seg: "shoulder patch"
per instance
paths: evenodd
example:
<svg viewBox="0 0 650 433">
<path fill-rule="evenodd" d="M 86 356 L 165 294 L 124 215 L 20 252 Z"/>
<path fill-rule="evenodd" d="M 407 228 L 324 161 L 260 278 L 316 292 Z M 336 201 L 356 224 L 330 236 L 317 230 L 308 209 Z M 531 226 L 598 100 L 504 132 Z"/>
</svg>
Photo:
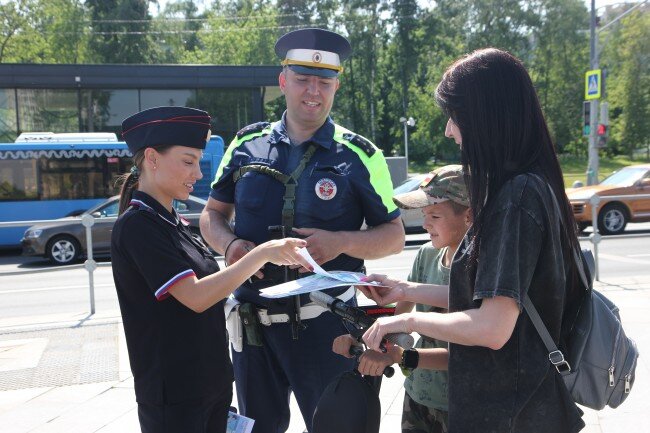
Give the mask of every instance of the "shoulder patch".
<svg viewBox="0 0 650 433">
<path fill-rule="evenodd" d="M 259 122 L 247 126 L 238 131 L 236 135 L 237 138 L 240 139 L 248 134 L 260 132 L 270 125 L 270 123 L 268 122 Z"/>
<path fill-rule="evenodd" d="M 349 133 L 343 133 L 342 137 L 362 150 L 368 157 L 372 157 L 375 154 L 376 150 L 375 146 L 368 140 L 362 136 L 357 134 Z"/>
</svg>

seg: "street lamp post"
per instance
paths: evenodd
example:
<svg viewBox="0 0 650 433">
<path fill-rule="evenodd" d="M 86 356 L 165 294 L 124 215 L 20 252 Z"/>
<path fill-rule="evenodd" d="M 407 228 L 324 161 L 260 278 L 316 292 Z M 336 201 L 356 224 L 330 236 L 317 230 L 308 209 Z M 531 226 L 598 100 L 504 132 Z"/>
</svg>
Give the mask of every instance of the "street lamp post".
<svg viewBox="0 0 650 433">
<path fill-rule="evenodd" d="M 597 115 L 599 101 L 596 99 L 590 100 L 590 125 L 588 154 L 587 181 L 587 185 L 593 185 L 598 184 L 599 156 L 597 145 L 597 131 L 598 113 Z M 590 33 L 590 64 L 591 70 L 597 70 L 599 64 L 597 48 L 596 15 L 595 0 L 591 0 Z"/>
<path fill-rule="evenodd" d="M 597 134 L 598 114 L 599 102 L 597 98 L 590 101 L 590 126 L 588 155 L 587 181 L 587 185 L 594 185 L 599 183 L 598 177 L 599 165 L 599 160 Z M 604 30 L 635 10 L 648 2 L 648 0 L 641 1 L 610 21 L 600 29 L 596 30 L 597 15 L 596 13 L 595 0 L 591 0 L 590 27 L 590 65 L 592 70 L 599 69 L 598 33 Z M 601 123 L 605 120 L 601 118 Z"/>
<path fill-rule="evenodd" d="M 407 119 L 406 117 L 400 117 L 400 122 L 403 123 L 404 127 L 404 145 L 406 165 L 407 172 L 408 174 L 408 129 L 409 125 L 411 127 L 415 126 L 415 120 L 412 116 Z"/>
</svg>

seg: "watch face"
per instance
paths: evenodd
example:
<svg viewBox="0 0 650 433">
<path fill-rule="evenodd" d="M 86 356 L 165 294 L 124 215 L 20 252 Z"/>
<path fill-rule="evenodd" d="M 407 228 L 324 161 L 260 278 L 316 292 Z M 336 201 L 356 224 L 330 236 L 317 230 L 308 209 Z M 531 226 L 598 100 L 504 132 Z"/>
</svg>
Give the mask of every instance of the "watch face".
<svg viewBox="0 0 650 433">
<path fill-rule="evenodd" d="M 402 368 L 413 369 L 417 368 L 419 361 L 419 354 L 416 349 L 408 349 L 403 352 L 402 359 Z"/>
</svg>

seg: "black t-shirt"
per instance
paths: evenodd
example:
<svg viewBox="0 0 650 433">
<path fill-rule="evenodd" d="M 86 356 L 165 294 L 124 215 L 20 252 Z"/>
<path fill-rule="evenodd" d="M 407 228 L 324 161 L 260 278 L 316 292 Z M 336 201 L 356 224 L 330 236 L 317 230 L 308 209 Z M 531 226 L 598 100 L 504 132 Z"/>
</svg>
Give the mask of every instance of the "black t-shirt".
<svg viewBox="0 0 650 433">
<path fill-rule="evenodd" d="M 577 432 L 584 426 L 579 408 L 574 404 L 559 375 L 548 359 L 548 353 L 522 305 L 527 292 L 554 340 L 559 341 L 570 271 L 570 257 L 565 257 L 561 244 L 559 219 L 548 186 L 538 177 L 525 173 L 508 181 L 485 209 L 486 214 L 477 265 L 469 266 L 472 246 L 467 235 L 454 258 L 450 278 L 449 311 L 461 311 L 480 307 L 482 299 L 503 296 L 513 298 L 518 304 L 521 311 L 510 339 L 499 351 L 484 347 L 450 344 L 449 373 L 449 429 L 450 433 L 489 432 Z"/>
<path fill-rule="evenodd" d="M 113 273 L 122 315 L 137 401 L 152 404 L 175 403 L 229 391 L 233 380 L 232 366 L 229 358 L 222 301 L 200 314 L 192 311 L 166 292 L 177 282 L 186 277 L 202 278 L 219 270 L 217 262 L 207 249 L 192 234 L 175 212 L 170 213 L 151 196 L 135 190 L 130 208 L 119 217 L 113 229 L 111 242 Z"/>
</svg>

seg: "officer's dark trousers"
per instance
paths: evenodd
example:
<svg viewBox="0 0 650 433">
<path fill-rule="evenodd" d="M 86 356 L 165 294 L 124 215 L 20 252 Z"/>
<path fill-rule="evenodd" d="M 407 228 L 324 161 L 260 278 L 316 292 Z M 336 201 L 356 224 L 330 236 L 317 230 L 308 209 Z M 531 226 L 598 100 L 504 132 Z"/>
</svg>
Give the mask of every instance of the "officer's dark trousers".
<svg viewBox="0 0 650 433">
<path fill-rule="evenodd" d="M 290 391 L 294 393 L 308 430 L 311 431 L 313 413 L 320 397 L 326 386 L 340 373 L 354 368 L 354 361 L 336 354 L 332 352 L 332 342 L 337 336 L 349 333 L 338 317 L 331 313 L 325 312 L 316 318 L 303 321 L 308 327 L 301 331 L 298 340 L 292 340 L 290 324 L 280 323 L 262 327 L 265 343 L 264 348 L 245 345 L 241 353 L 233 352 L 233 362 L 239 409 L 240 413 L 255 420 L 253 433 L 283 433 L 288 429 L 290 416 L 289 409 Z"/>
<path fill-rule="evenodd" d="M 232 398 L 232 393 L 228 391 L 227 395 L 218 395 L 176 404 L 153 405 L 138 403 L 138 415 L 142 433 L 225 433 L 228 413 Z"/>
</svg>

